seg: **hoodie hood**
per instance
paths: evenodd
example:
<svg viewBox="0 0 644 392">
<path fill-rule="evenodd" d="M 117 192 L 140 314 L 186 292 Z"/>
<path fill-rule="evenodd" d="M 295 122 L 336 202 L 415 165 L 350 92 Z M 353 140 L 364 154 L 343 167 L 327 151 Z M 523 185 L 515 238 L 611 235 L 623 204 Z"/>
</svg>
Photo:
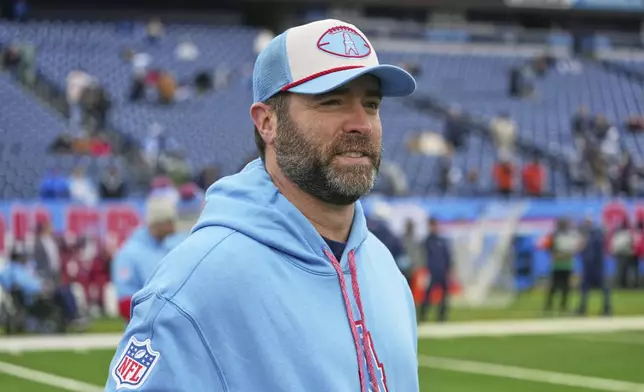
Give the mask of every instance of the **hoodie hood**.
<svg viewBox="0 0 644 392">
<path fill-rule="evenodd" d="M 209 188 L 206 195 L 206 205 L 192 232 L 211 226 L 227 227 L 288 255 L 302 263 L 301 267 L 316 273 L 335 275 L 335 271 L 331 262 L 324 252 L 330 249 L 325 241 L 306 217 L 288 200 L 280 193 L 267 172 L 261 159 L 256 159 L 247 165 L 240 173 L 220 179 Z M 367 239 L 368 231 L 362 206 L 358 200 L 355 204 L 355 212 L 350 234 L 344 254 L 340 263 L 344 271 L 348 269 L 347 253 L 351 250 L 355 250 Z"/>
</svg>

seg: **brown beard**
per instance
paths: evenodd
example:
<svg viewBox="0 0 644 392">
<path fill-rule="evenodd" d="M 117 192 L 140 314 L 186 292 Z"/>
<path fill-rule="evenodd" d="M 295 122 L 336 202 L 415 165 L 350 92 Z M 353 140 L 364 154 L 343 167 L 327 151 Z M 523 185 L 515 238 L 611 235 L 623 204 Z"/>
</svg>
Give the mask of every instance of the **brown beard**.
<svg viewBox="0 0 644 392">
<path fill-rule="evenodd" d="M 324 149 L 317 148 L 305 135 L 315 135 L 314 130 L 299 128 L 288 115 L 281 119 L 276 135 L 275 146 L 277 163 L 284 174 L 303 191 L 327 203 L 337 205 L 350 205 L 366 194 L 373 188 L 381 162 L 382 146 L 374 143 L 369 136 L 357 133 L 343 133 L 328 147 Z M 334 157 L 349 151 L 359 152 L 368 157 L 371 163 L 339 167 L 333 164 Z"/>
</svg>

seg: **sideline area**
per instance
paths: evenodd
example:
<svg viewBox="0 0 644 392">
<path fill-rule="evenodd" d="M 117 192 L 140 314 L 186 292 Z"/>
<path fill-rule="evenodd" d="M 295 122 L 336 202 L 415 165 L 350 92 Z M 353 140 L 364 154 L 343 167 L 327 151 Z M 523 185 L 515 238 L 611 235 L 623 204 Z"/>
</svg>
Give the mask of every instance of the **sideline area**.
<svg viewBox="0 0 644 392">
<path fill-rule="evenodd" d="M 587 333 L 592 332 L 610 332 L 634 330 L 644 330 L 644 317 L 613 317 L 611 318 L 592 318 L 586 319 L 572 318 L 518 320 L 463 322 L 453 322 L 441 324 L 422 323 L 418 326 L 418 338 L 430 338 L 434 339 L 447 338 L 498 336 L 536 335 Z M 0 337 L 0 353 L 16 353 L 34 351 L 54 351 L 112 349 L 116 347 L 120 339 L 120 334 L 116 333 L 108 334 L 79 334 L 36 336 L 16 337 Z"/>
</svg>

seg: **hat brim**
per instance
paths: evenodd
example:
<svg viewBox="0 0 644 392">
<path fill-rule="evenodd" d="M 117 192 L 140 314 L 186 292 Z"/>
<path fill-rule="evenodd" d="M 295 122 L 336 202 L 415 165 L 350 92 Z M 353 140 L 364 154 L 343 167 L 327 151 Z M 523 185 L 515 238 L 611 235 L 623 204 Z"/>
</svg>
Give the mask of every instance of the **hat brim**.
<svg viewBox="0 0 644 392">
<path fill-rule="evenodd" d="M 376 66 L 350 69 L 329 73 L 310 80 L 288 89 L 287 91 L 300 94 L 321 94 L 329 92 L 363 75 L 368 74 L 375 76 L 380 80 L 382 95 L 388 97 L 402 97 L 411 95 L 416 90 L 416 81 L 408 72 L 399 67 L 391 65 L 378 65 Z"/>
</svg>

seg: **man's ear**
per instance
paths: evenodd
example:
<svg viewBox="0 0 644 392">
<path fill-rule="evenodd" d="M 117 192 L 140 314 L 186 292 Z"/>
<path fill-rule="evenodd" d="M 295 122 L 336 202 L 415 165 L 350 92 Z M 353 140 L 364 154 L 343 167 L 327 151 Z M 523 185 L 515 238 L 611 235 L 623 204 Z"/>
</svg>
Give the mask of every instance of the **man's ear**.
<svg viewBox="0 0 644 392">
<path fill-rule="evenodd" d="M 276 135 L 277 125 L 277 119 L 275 113 L 272 111 L 270 106 L 264 103 L 259 102 L 252 105 L 250 109 L 250 114 L 255 126 L 267 146 L 273 144 Z"/>
</svg>

